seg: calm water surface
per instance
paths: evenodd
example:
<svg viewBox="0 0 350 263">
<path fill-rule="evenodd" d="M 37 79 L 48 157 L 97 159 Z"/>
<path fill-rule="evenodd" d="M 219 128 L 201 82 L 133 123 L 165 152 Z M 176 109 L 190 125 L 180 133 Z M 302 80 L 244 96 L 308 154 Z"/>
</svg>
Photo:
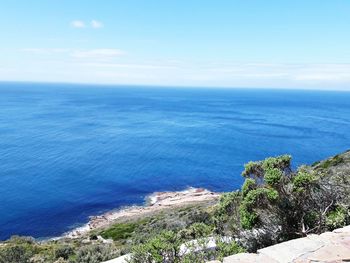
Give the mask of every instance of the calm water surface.
<svg viewBox="0 0 350 263">
<path fill-rule="evenodd" d="M 13 234 L 47 237 L 56 236 L 88 220 L 88 216 L 98 214 L 110 209 L 131 204 L 141 204 L 145 196 L 155 191 L 166 190 L 181 190 L 189 186 L 203 187 L 216 191 L 226 191 L 239 188 L 242 182 L 240 173 L 245 162 L 264 158 L 268 156 L 289 153 L 294 156 L 294 165 L 314 162 L 350 148 L 350 93 L 340 92 L 303 91 L 189 89 L 132 87 L 117 87 L 47 84 L 25 84 L 1 83 L 0 88 L 0 239 L 4 239 Z"/>
</svg>

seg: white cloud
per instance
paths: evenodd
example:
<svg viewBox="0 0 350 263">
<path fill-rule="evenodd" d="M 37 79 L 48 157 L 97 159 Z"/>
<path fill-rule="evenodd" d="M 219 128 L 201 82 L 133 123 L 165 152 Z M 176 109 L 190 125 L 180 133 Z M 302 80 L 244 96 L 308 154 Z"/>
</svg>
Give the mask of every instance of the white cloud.
<svg viewBox="0 0 350 263">
<path fill-rule="evenodd" d="M 161 85 L 206 86 L 235 87 L 272 87 L 281 88 L 285 87 L 296 88 L 350 89 L 350 63 L 245 63 L 213 61 L 202 61 L 158 59 L 145 60 L 131 56 L 120 57 L 126 53 L 121 49 L 105 48 L 91 49 L 39 48 L 25 48 L 17 51 L 26 52 L 32 56 L 22 56 L 23 61 L 27 61 L 24 71 L 37 69 L 42 71 L 41 73 L 29 74 L 30 77 L 34 76 L 40 79 L 44 76 L 54 81 L 94 82 L 103 83 L 117 83 Z M 8 63 L 0 61 L 0 66 L 9 67 Z M 62 72 L 59 77 L 57 72 Z M 22 72 L 17 73 L 22 76 Z M 73 71 L 77 73 L 72 75 Z"/>
<path fill-rule="evenodd" d="M 92 20 L 90 24 L 91 24 L 91 27 L 95 29 L 102 28 L 104 26 L 102 22 L 96 20 Z"/>
<path fill-rule="evenodd" d="M 328 82 L 328 81 L 333 82 L 350 82 L 350 64 L 342 63 L 344 64 L 311 64 L 304 67 L 298 71 L 294 78 L 298 81 L 302 81 L 317 82 L 321 81 Z"/>
<path fill-rule="evenodd" d="M 102 68 L 117 68 L 136 69 L 143 69 L 147 70 L 158 69 L 176 69 L 176 67 L 175 66 L 165 65 L 145 64 L 129 64 L 123 63 L 125 64 L 119 63 L 83 63 L 80 65 L 87 66 Z"/>
<path fill-rule="evenodd" d="M 54 48 L 24 48 L 19 50 L 19 51 L 29 53 L 35 55 L 49 55 L 62 54 L 68 56 L 72 58 L 87 59 L 91 59 L 96 61 L 103 60 L 107 60 L 115 58 L 125 54 L 125 52 L 119 49 L 92 49 L 84 50 L 76 49 Z"/>
<path fill-rule="evenodd" d="M 83 28 L 90 27 L 94 29 L 98 29 L 104 27 L 104 25 L 101 21 L 95 20 L 91 20 L 91 22 L 89 23 L 85 23 L 84 21 L 80 20 L 74 20 L 69 24 L 74 28 Z"/>
<path fill-rule="evenodd" d="M 71 53 L 71 56 L 75 58 L 88 59 L 109 59 L 117 57 L 122 55 L 126 53 L 125 52 L 119 49 L 93 49 L 91 50 L 81 50 L 75 51 Z"/>
<path fill-rule="evenodd" d="M 26 52 L 34 54 L 47 54 L 62 53 L 66 53 L 70 50 L 69 49 L 59 48 L 24 48 L 19 51 Z"/>
<path fill-rule="evenodd" d="M 57 59 L 69 61 L 73 62 L 77 62 L 79 60 L 84 63 L 101 63 L 107 64 L 114 61 L 112 60 L 125 54 L 124 50 L 108 48 L 92 49 L 82 49 L 48 48 L 24 48 L 19 50 L 21 52 L 25 52 L 30 54 L 38 59 L 43 58 L 47 59 L 49 57 Z"/>
<path fill-rule="evenodd" d="M 73 20 L 75 21 L 71 21 L 71 23 L 70 23 L 72 27 L 77 28 L 85 28 L 86 26 L 84 22 L 80 20 Z"/>
</svg>

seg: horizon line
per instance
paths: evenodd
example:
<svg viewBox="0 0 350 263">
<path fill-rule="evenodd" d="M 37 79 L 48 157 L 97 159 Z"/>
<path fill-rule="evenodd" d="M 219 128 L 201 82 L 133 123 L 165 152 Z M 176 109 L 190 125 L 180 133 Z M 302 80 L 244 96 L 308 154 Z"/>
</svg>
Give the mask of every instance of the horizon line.
<svg viewBox="0 0 350 263">
<path fill-rule="evenodd" d="M 310 91 L 341 92 L 350 92 L 350 88 L 343 88 L 345 89 L 337 88 L 332 88 L 310 87 L 272 87 L 260 86 L 262 87 L 244 86 L 240 87 L 236 86 L 206 86 L 184 85 L 180 85 L 142 84 L 115 83 L 76 82 L 52 81 L 43 81 L 21 80 L 0 80 L 0 84 L 6 83 L 13 84 L 40 84 L 38 85 L 47 84 L 51 85 L 56 84 L 62 85 L 89 86 L 97 86 L 113 88 L 124 87 L 129 87 L 152 88 L 159 88 L 198 89 L 206 89 L 227 90 L 231 89 L 242 90 L 265 90 L 294 91 Z"/>
</svg>

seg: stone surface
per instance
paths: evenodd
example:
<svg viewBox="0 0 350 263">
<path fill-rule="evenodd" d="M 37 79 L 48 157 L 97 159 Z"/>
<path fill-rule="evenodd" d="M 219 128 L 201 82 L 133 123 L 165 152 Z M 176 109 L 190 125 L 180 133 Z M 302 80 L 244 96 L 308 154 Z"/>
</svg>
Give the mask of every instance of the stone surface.
<svg viewBox="0 0 350 263">
<path fill-rule="evenodd" d="M 261 255 L 252 253 L 240 253 L 235 255 L 234 255 L 224 258 L 223 263 L 253 263 L 251 262 L 258 263 L 262 262 L 271 263 L 278 263 L 278 262 L 271 258 L 265 255 Z"/>
<path fill-rule="evenodd" d="M 272 246 L 258 250 L 258 254 L 265 255 L 281 263 L 286 263 L 291 262 L 301 256 L 307 253 L 312 252 L 324 246 L 324 242 L 321 241 L 314 238 L 312 239 L 306 237 L 292 240 L 285 242 Z"/>
<path fill-rule="evenodd" d="M 350 249 L 340 245 L 328 245 L 310 254 L 310 255 L 306 258 L 312 262 L 336 262 L 349 261 L 350 259 Z"/>
<path fill-rule="evenodd" d="M 130 254 L 126 254 L 126 255 L 107 261 L 101 263 L 127 263 L 127 260 L 130 256 Z"/>
<path fill-rule="evenodd" d="M 350 235 L 350 225 L 348 226 L 334 230 L 333 233 L 349 233 Z"/>
<path fill-rule="evenodd" d="M 332 231 L 334 232 L 326 232 L 320 235 L 312 234 L 306 237 L 292 240 L 258 250 L 257 254 L 253 254 L 243 253 L 231 256 L 224 259 L 224 263 L 234 263 L 238 262 L 245 263 L 254 263 L 258 262 L 275 263 L 331 263 L 350 262 L 350 226 L 348 226 Z"/>
<path fill-rule="evenodd" d="M 235 263 L 242 262 L 240 263 L 251 262 L 256 262 L 256 260 L 258 257 L 258 255 L 257 254 L 247 253 L 241 253 L 234 255 L 224 258 L 223 263 Z"/>
</svg>

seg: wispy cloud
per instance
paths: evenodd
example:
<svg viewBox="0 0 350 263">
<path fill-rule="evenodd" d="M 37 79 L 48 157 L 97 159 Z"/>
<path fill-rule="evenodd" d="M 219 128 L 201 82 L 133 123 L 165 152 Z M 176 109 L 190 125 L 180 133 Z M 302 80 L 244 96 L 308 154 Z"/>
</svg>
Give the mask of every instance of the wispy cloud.
<svg viewBox="0 0 350 263">
<path fill-rule="evenodd" d="M 335 82 L 339 82 L 350 81 L 350 64 L 346 63 L 336 64 L 330 63 L 332 64 L 311 64 L 304 67 L 299 70 L 295 76 L 296 81 L 304 81 L 315 82 L 322 81 L 329 82 L 327 81 Z"/>
<path fill-rule="evenodd" d="M 106 62 L 125 54 L 124 50 L 107 48 L 97 49 L 76 49 L 54 48 L 24 48 L 19 51 L 32 54 L 36 56 L 56 56 L 62 54 L 61 56 L 62 60 L 65 56 L 67 58 L 82 59 L 87 60 L 91 62 L 95 62 L 104 61 Z"/>
<path fill-rule="evenodd" d="M 350 89 L 350 63 L 241 63 L 213 61 L 200 61 L 161 59 L 146 60 L 129 56 L 124 57 L 125 51 L 113 48 L 86 49 L 44 48 L 24 48 L 19 51 L 31 53 L 30 63 L 36 64 L 40 70 L 48 70 L 48 74 L 54 74 L 58 68 L 72 81 L 92 81 L 104 83 L 119 83 L 142 84 L 211 86 L 232 87 L 274 87 L 329 88 Z M 76 79 L 71 79 L 70 73 L 74 70 L 80 74 Z M 27 56 L 22 56 L 27 60 Z"/>
<path fill-rule="evenodd" d="M 135 69 L 146 69 L 144 70 L 153 69 L 176 69 L 176 66 L 166 65 L 146 64 L 136 64 L 118 63 L 83 63 L 80 65 L 87 66 L 102 68 L 107 68 L 105 69 L 112 68 L 116 68 Z"/>
<path fill-rule="evenodd" d="M 71 21 L 70 25 L 74 28 L 85 28 L 86 26 L 86 25 L 83 21 L 79 20 L 74 20 L 72 21 Z"/>
<path fill-rule="evenodd" d="M 92 20 L 90 24 L 92 28 L 96 29 L 104 27 L 103 23 L 99 21 L 95 20 Z"/>
<path fill-rule="evenodd" d="M 25 52 L 36 54 L 48 54 L 61 53 L 65 53 L 69 52 L 69 49 L 59 48 L 25 48 L 20 50 L 20 51 Z"/>
<path fill-rule="evenodd" d="M 239 64 L 223 65 L 217 65 L 213 66 L 207 65 L 201 68 L 197 65 L 197 69 L 193 69 L 192 72 L 195 72 L 189 77 L 195 81 L 205 81 L 209 84 L 210 82 L 215 83 L 221 83 L 226 86 L 284 86 L 304 86 L 302 87 L 312 86 L 319 87 L 346 84 L 350 84 L 350 64 L 346 63 L 321 63 L 317 64 L 313 63 L 240 63 Z"/>
<path fill-rule="evenodd" d="M 99 29 L 104 27 L 104 25 L 101 21 L 95 20 L 91 20 L 90 23 L 86 23 L 85 21 L 79 20 L 74 20 L 70 22 L 71 27 L 79 29 L 83 28 L 90 27 L 94 29 Z"/>
<path fill-rule="evenodd" d="M 71 56 L 75 58 L 90 59 L 108 59 L 117 57 L 125 54 L 125 52 L 119 49 L 94 49 L 90 50 L 81 50 L 75 51 L 71 53 Z"/>
</svg>

